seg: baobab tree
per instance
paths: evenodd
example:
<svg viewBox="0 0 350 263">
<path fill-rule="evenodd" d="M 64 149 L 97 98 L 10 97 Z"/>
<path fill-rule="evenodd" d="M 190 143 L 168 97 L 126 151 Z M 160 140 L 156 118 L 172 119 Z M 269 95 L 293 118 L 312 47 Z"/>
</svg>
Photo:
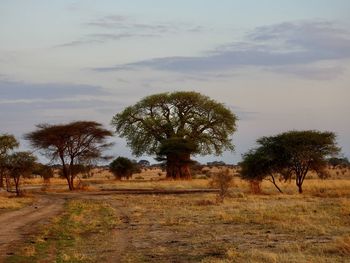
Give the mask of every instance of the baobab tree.
<svg viewBox="0 0 350 263">
<path fill-rule="evenodd" d="M 155 155 L 166 161 L 167 169 L 167 177 L 177 179 L 191 177 L 189 166 L 191 162 L 191 155 L 196 154 L 206 155 L 207 154 L 220 154 L 225 150 L 233 150 L 234 147 L 231 140 L 231 135 L 236 131 L 236 116 L 224 105 L 196 92 L 176 92 L 156 94 L 146 97 L 134 105 L 126 108 L 121 112 L 115 115 L 112 121 L 112 125 L 114 125 L 118 134 L 126 139 L 134 154 L 138 156 L 145 154 Z"/>
</svg>

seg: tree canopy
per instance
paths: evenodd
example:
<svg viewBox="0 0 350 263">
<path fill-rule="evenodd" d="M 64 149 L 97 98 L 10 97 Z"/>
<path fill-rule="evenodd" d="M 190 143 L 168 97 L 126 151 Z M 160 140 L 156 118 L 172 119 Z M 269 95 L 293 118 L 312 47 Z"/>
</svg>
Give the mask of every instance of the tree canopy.
<svg viewBox="0 0 350 263">
<path fill-rule="evenodd" d="M 66 124 L 53 125 L 47 124 L 43 124 L 37 125 L 37 130 L 34 131 L 25 135 L 25 138 L 30 141 L 31 144 L 34 148 L 41 149 L 46 156 L 52 160 L 59 160 L 62 165 L 62 174 L 67 180 L 70 191 L 74 189 L 74 184 L 73 182 L 76 175 L 74 172 L 74 168 L 76 165 L 83 164 L 102 157 L 102 151 L 112 145 L 106 142 L 108 137 L 112 136 L 112 132 L 103 128 L 102 125 L 96 122 L 88 121 L 77 121 Z"/>
<path fill-rule="evenodd" d="M 258 181 L 267 180 L 274 184 L 278 191 L 282 193 L 282 191 L 277 184 L 275 178 L 275 174 L 279 172 L 280 167 L 278 163 L 274 157 L 269 150 L 263 147 L 259 147 L 259 148 L 251 150 L 242 156 L 242 160 L 239 164 L 241 168 L 240 175 L 243 179 L 254 181 Z"/>
<path fill-rule="evenodd" d="M 334 156 L 339 153 L 340 149 L 336 144 L 336 137 L 334 133 L 330 132 L 323 132 L 310 130 L 304 131 L 291 131 L 279 134 L 275 136 L 263 137 L 258 140 L 259 147 L 243 156 L 242 169 L 244 175 L 247 176 L 260 178 L 270 174 L 278 173 L 286 179 L 295 178 L 299 193 L 302 193 L 302 185 L 309 171 L 314 171 L 320 176 L 324 176 L 325 172 L 324 169 L 327 164 L 327 158 Z"/>
<path fill-rule="evenodd" d="M 9 156 L 9 157 L 7 161 L 8 165 L 7 166 L 10 177 L 12 177 L 15 183 L 16 193 L 18 197 L 20 194 L 20 190 L 19 185 L 21 176 L 22 177 L 27 177 L 31 175 L 33 170 L 34 170 L 36 163 L 35 164 L 36 159 L 37 158 L 31 154 L 33 153 L 27 152 L 16 152 Z"/>
<path fill-rule="evenodd" d="M 0 187 L 4 187 L 4 180 L 5 174 L 7 167 L 7 160 L 9 156 L 10 151 L 18 147 L 19 143 L 13 135 L 7 134 L 1 134 L 0 137 Z"/>
<path fill-rule="evenodd" d="M 146 97 L 134 105 L 128 107 L 113 117 L 112 123 L 116 128 L 117 133 L 126 139 L 134 154 L 138 156 L 145 154 L 166 156 L 168 168 L 169 168 L 173 162 L 169 159 L 183 160 L 185 164 L 188 161 L 190 154 L 220 154 L 225 150 L 233 150 L 234 147 L 230 137 L 236 129 L 236 116 L 224 105 L 196 92 L 175 92 L 157 94 Z M 167 170 L 169 176 L 174 177 L 178 176 L 183 177 L 183 175 L 188 176 L 187 169 L 179 162 L 180 169 L 177 173 L 172 169 Z M 171 155 L 178 155 L 171 159 Z M 179 159 L 179 153 L 183 154 Z M 170 175 L 170 170 L 174 171 Z"/>
<path fill-rule="evenodd" d="M 115 177 L 119 180 L 125 177 L 128 179 L 132 176 L 133 173 L 140 172 L 140 169 L 137 163 L 125 157 L 123 157 L 119 156 L 109 164 L 109 170 L 113 173 Z"/>
</svg>

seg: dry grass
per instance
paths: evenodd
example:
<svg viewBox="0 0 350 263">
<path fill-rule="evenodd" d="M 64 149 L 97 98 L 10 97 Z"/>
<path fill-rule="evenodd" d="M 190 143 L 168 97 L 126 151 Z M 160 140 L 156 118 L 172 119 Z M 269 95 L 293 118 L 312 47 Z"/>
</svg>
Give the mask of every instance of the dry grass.
<svg viewBox="0 0 350 263">
<path fill-rule="evenodd" d="M 23 207 L 32 203 L 33 202 L 33 198 L 31 197 L 21 197 L 19 198 L 7 195 L 0 195 L 0 213 L 5 211 L 15 209 L 19 209 Z"/>
<path fill-rule="evenodd" d="M 215 201 L 215 193 L 180 195 L 106 195 L 103 200 L 116 209 L 113 213 L 120 218 L 127 218 L 119 225 L 126 248 L 120 253 L 121 262 L 266 262 L 270 263 L 275 262 L 347 262 L 350 255 L 350 178 L 320 180 L 315 178 L 307 179 L 304 184 L 304 193 L 299 195 L 294 182 L 278 182 L 284 193 L 280 194 L 270 182 L 263 182 L 261 186 L 262 194 L 251 194 L 249 184 L 236 177 L 230 192 L 232 196 L 219 205 Z M 101 187 L 108 188 L 187 189 L 208 188 L 208 179 L 197 179 L 189 181 L 174 181 L 160 180 L 164 175 L 158 176 L 158 169 L 140 174 L 143 179 L 117 181 L 109 179 L 106 171 L 101 171 L 92 177 L 84 180 L 97 189 Z M 99 236 L 94 230 L 97 226 L 91 219 L 88 223 L 78 212 L 69 219 L 78 224 L 92 226 L 88 229 L 92 239 Z M 63 260 L 79 259 L 79 262 L 89 262 L 83 256 L 81 249 L 77 248 L 61 255 Z M 35 248 L 28 246 L 24 252 L 29 256 L 35 255 Z M 111 243 L 104 242 L 98 251 L 109 250 Z M 70 202 L 71 207 L 74 211 L 78 211 L 80 203 Z M 55 179 L 51 183 L 56 183 L 65 185 L 65 180 Z M 82 206 L 82 210 L 89 211 L 89 207 Z M 213 173 L 220 171 L 212 169 Z"/>
</svg>

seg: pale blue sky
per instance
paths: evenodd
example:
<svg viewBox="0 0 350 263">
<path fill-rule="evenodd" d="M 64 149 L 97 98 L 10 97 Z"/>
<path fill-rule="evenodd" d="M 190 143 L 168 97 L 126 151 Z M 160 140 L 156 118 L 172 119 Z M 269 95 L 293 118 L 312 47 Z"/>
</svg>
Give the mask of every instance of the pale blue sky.
<svg viewBox="0 0 350 263">
<path fill-rule="evenodd" d="M 182 90 L 195 90 L 226 104 L 239 116 L 238 130 L 233 139 L 237 151 L 218 157 L 209 156 L 198 160 L 203 161 L 221 159 L 229 163 L 236 163 L 242 154 L 252 147 L 257 138 L 293 129 L 317 129 L 334 131 L 346 156 L 350 157 L 349 89 L 350 73 L 350 0 L 247 0 L 243 1 L 223 0 L 138 1 L 52 0 L 0 0 L 0 133 L 5 132 L 13 133 L 20 139 L 23 134 L 34 129 L 35 125 L 42 122 L 57 123 L 83 119 L 103 122 L 107 128 L 113 115 L 127 106 L 150 94 L 167 91 Z M 113 154 L 131 156 L 124 140 L 116 138 L 116 145 L 112 150 Z M 24 149 L 27 144 L 22 140 Z"/>
</svg>

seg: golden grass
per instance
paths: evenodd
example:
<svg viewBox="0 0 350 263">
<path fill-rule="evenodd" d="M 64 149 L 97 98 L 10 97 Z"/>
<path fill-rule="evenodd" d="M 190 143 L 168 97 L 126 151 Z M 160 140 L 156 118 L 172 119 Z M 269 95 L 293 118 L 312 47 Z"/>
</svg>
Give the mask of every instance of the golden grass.
<svg viewBox="0 0 350 263">
<path fill-rule="evenodd" d="M 249 183 L 235 177 L 230 198 L 225 199 L 224 203 L 219 205 L 215 201 L 216 197 L 214 193 L 181 195 L 108 195 L 102 200 L 119 209 L 112 212 L 128 218 L 128 222 L 119 226 L 131 237 L 127 249 L 121 255 L 122 262 L 263 262 L 269 263 L 278 262 L 315 262 L 319 263 L 334 262 L 346 262 L 350 255 L 350 178 L 330 179 L 323 180 L 315 178 L 304 180 L 304 194 L 298 194 L 295 182 L 277 182 L 284 193 L 280 194 L 270 182 L 264 181 L 262 185 L 262 194 L 256 195 L 250 193 Z M 176 181 L 160 180 L 164 175 L 158 176 L 159 170 L 151 170 L 134 176 L 133 180 L 116 181 L 108 177 L 107 171 L 101 171 L 90 178 L 82 180 L 94 187 L 112 188 L 183 189 L 209 188 L 208 179 L 196 179 L 189 181 Z M 93 220 L 76 212 L 70 217 L 71 221 L 81 225 L 87 225 L 92 239 L 98 224 Z M 75 211 L 94 212 L 88 206 L 80 201 L 72 201 L 69 206 Z M 87 262 L 80 249 L 66 253 L 66 260 L 79 259 L 83 262 Z M 64 180 L 54 178 L 50 184 L 66 185 Z M 36 252 L 29 246 L 26 252 L 29 256 Z M 73 234 L 79 237 L 80 233 L 73 230 Z M 103 244 L 108 250 L 109 242 Z M 134 179 L 139 175 L 144 179 Z"/>
<path fill-rule="evenodd" d="M 0 209 L 4 209 L 4 210 L 11 209 L 18 209 L 30 204 L 33 202 L 33 198 L 31 197 L 20 197 L 20 198 L 9 196 L 1 196 L 0 194 Z M 0 211 L 1 213 L 1 210 Z"/>
</svg>

